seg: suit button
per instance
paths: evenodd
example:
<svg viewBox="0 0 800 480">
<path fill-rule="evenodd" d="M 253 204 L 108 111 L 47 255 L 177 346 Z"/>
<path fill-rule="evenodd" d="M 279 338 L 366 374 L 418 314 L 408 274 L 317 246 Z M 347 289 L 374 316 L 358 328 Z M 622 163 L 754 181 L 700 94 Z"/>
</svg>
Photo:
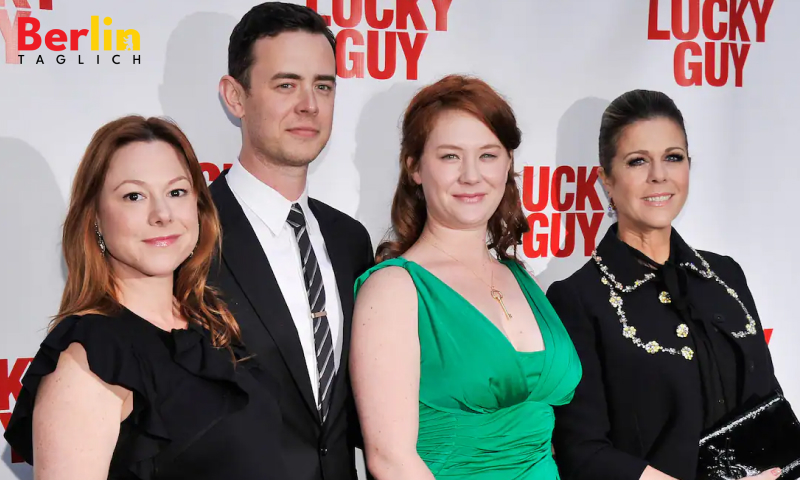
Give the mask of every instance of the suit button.
<svg viewBox="0 0 800 480">
<path fill-rule="evenodd" d="M 714 317 L 715 320 L 719 322 L 724 322 L 724 317 L 720 314 L 715 314 Z"/>
<path fill-rule="evenodd" d="M 754 361 L 751 360 L 749 363 L 749 370 L 751 373 L 754 372 L 755 368 L 755 364 Z"/>
<path fill-rule="evenodd" d="M 321 447 L 320 450 L 320 455 L 322 456 L 326 456 L 328 452 L 328 449 L 325 447 Z"/>
</svg>

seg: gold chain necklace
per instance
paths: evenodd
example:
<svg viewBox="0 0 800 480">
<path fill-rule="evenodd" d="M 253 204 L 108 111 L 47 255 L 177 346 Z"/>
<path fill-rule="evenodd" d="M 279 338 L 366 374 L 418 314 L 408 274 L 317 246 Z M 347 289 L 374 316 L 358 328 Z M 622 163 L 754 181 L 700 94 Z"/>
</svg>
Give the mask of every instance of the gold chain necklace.
<svg viewBox="0 0 800 480">
<path fill-rule="evenodd" d="M 513 317 L 508 311 L 503 300 L 503 293 L 494 287 L 493 272 L 490 265 L 491 280 L 491 284 L 487 283 L 483 278 L 478 275 L 468 266 L 455 257 L 450 254 L 440 247 L 432 240 L 428 239 L 426 235 L 421 238 L 432 245 L 437 249 L 469 270 L 473 275 L 490 288 L 490 293 L 492 297 L 502 308 L 507 319 L 510 321 Z M 491 259 L 487 249 L 487 256 L 491 265 Z"/>
</svg>

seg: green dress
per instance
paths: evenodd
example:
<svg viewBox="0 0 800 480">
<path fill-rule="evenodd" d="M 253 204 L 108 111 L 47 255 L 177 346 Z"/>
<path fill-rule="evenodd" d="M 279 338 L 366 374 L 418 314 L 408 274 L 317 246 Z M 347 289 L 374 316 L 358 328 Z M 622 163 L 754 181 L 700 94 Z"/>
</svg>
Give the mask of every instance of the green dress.
<svg viewBox="0 0 800 480">
<path fill-rule="evenodd" d="M 513 261 L 502 261 L 513 273 L 539 324 L 545 349 L 538 352 L 518 352 L 496 326 L 462 296 L 420 265 L 401 257 L 381 262 L 356 280 L 355 294 L 372 272 L 385 267 L 396 266 L 404 268 L 414 281 L 418 295 L 418 332 L 420 347 L 419 425 L 417 452 L 437 479 L 511 480 L 516 479 L 554 480 L 559 478 L 551 447 L 554 418 L 553 405 L 563 405 L 571 400 L 582 373 L 578 356 L 567 332 L 543 292 L 525 270 Z"/>
</svg>

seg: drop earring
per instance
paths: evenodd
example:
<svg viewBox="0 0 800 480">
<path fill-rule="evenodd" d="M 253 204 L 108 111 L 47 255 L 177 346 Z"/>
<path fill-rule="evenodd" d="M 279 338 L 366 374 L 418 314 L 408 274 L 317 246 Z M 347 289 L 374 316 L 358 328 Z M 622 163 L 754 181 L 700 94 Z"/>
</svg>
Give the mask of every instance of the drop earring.
<svg viewBox="0 0 800 480">
<path fill-rule="evenodd" d="M 198 235 L 198 241 L 193 249 L 187 258 L 187 260 L 193 257 L 193 255 L 199 244 L 199 232 Z M 200 223 L 198 223 L 198 233 L 200 228 Z"/>
<path fill-rule="evenodd" d="M 101 251 L 101 254 L 105 255 L 106 250 L 106 246 L 102 235 L 99 230 L 99 226 L 95 220 L 94 228 L 95 226 L 95 231 L 98 245 Z"/>
<path fill-rule="evenodd" d="M 614 202 L 612 198 L 609 198 L 608 209 L 607 207 L 608 213 L 608 215 L 612 217 L 615 216 L 616 212 L 616 207 Z"/>
</svg>

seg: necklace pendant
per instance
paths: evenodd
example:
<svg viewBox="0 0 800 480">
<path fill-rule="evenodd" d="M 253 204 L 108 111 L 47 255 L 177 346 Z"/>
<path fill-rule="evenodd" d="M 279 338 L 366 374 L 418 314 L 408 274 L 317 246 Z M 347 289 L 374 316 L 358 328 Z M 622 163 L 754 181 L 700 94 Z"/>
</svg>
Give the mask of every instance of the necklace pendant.
<svg viewBox="0 0 800 480">
<path fill-rule="evenodd" d="M 507 319 L 510 320 L 513 318 L 511 314 L 508 311 L 503 301 L 503 297 L 502 293 L 498 290 L 492 287 L 491 292 L 492 297 L 499 303 L 502 308 Z"/>
</svg>

